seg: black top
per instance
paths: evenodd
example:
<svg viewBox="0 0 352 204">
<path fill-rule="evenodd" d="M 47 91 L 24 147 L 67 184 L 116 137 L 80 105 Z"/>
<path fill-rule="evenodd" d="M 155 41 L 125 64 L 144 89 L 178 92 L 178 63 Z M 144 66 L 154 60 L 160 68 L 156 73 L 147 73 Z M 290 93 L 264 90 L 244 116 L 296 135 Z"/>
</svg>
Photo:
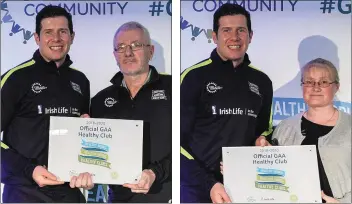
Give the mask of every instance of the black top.
<svg viewBox="0 0 352 204">
<path fill-rule="evenodd" d="M 317 156 L 319 173 L 321 190 L 323 190 L 326 195 L 329 196 L 333 197 L 333 194 L 329 184 L 329 182 L 324 169 L 319 152 L 318 145 L 318 138 L 324 136 L 330 132 L 333 128 L 335 126 L 326 126 L 314 123 L 302 116 L 301 129 L 302 133 L 305 137 L 306 138 L 302 141 L 301 145 L 316 145 Z"/>
<path fill-rule="evenodd" d="M 139 120 L 143 120 L 144 124 L 143 131 L 143 169 L 150 169 L 156 174 L 156 179 L 147 195 L 131 193 L 131 189 L 116 185 L 110 185 L 109 198 L 109 202 L 160 202 L 167 203 L 171 198 L 171 169 L 172 131 L 171 127 L 172 123 L 172 111 L 171 107 L 172 101 L 172 89 L 171 76 L 159 74 L 153 65 L 149 67 L 151 71 L 149 80 L 143 85 L 134 98 L 131 98 L 130 94 L 127 88 L 123 86 L 123 74 L 120 72 L 115 75 L 111 81 L 112 85 L 106 88 L 93 97 L 91 103 L 91 117 L 98 118 L 124 119 Z"/>
<path fill-rule="evenodd" d="M 49 62 L 45 61 L 38 50 L 34 54 L 32 59 L 27 61 L 5 73 L 1 78 L 1 131 L 3 131 L 3 141 L 9 148 L 1 145 L 1 182 L 7 184 L 26 185 L 35 184 L 31 176 L 36 165 L 47 165 L 48 158 L 49 124 L 50 116 L 59 116 L 76 117 L 89 112 L 90 94 L 89 81 L 83 73 L 69 67 L 72 63 L 69 56 L 67 55 L 64 63 L 58 68 L 53 61 Z"/>
<path fill-rule="evenodd" d="M 220 164 L 222 147 L 233 146 L 252 146 L 258 136 L 271 129 L 270 122 L 269 124 L 273 92 L 271 80 L 266 74 L 250 66 L 250 61 L 246 53 L 244 61 L 235 68 L 231 60 L 223 61 L 214 48 L 209 59 L 203 61 L 183 71 L 181 78 L 181 100 L 180 104 L 181 114 L 181 145 L 195 160 L 190 160 L 184 153 L 181 157 L 181 182 L 191 185 L 204 185 L 208 192 L 215 183 L 222 180 L 222 176 L 220 173 Z"/>
</svg>

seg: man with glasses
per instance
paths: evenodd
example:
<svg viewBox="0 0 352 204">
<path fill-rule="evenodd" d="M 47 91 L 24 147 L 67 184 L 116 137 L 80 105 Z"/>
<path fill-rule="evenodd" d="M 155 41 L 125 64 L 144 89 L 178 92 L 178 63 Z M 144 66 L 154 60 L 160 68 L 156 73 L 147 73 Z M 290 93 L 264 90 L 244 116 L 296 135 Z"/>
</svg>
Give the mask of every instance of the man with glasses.
<svg viewBox="0 0 352 204">
<path fill-rule="evenodd" d="M 144 121 L 143 139 L 143 169 L 140 180 L 137 184 L 127 184 L 110 186 L 108 202 L 168 202 L 171 198 L 171 88 L 171 76 L 159 74 L 154 66 L 148 65 L 154 54 L 154 47 L 151 43 L 149 32 L 144 26 L 136 22 L 128 22 L 119 27 L 114 36 L 113 41 L 114 55 L 120 70 L 110 81 L 113 85 L 99 92 L 91 101 L 91 116 L 99 118 L 130 119 Z"/>
</svg>

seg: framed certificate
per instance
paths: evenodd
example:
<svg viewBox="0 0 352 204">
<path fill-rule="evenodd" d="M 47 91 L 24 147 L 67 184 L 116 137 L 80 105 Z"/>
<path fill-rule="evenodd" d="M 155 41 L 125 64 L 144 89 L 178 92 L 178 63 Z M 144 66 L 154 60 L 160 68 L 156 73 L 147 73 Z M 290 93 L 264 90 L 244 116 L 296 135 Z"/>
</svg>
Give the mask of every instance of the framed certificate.
<svg viewBox="0 0 352 204">
<path fill-rule="evenodd" d="M 302 203 L 322 203 L 318 169 L 316 149 L 315 145 L 307 145 L 303 146 L 283 146 L 261 147 L 222 147 L 223 160 L 224 186 L 232 201 L 232 202 L 249 203 L 247 202 L 260 203 L 293 203 L 297 202 Z"/>
<path fill-rule="evenodd" d="M 110 184 L 114 184 L 135 183 L 142 172 L 143 128 L 143 121 L 129 120 L 105 119 L 85 118 L 63 117 L 50 117 L 49 147 L 48 170 L 57 176 L 61 181 L 70 181 L 71 177 L 80 173 L 87 172 L 93 174 L 93 183 Z"/>
</svg>

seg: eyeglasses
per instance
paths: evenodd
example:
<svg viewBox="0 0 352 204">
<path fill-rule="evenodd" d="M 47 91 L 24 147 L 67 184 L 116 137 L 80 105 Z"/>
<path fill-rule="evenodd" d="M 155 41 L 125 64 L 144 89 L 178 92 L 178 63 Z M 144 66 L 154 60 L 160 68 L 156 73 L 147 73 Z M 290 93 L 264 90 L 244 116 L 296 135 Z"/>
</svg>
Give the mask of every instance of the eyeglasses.
<svg viewBox="0 0 352 204">
<path fill-rule="evenodd" d="M 120 44 L 117 48 L 114 48 L 115 51 L 119 53 L 124 53 L 126 51 L 127 47 L 130 47 L 132 51 L 135 51 L 143 49 L 143 47 L 151 46 L 149 44 L 145 44 L 137 42 L 135 42 L 128 45 L 124 44 Z"/>
<path fill-rule="evenodd" d="M 301 84 L 302 85 L 305 87 L 315 87 L 316 83 L 318 86 L 318 87 L 323 88 L 329 87 L 331 84 L 338 83 L 335 81 L 331 82 L 325 81 L 321 81 L 317 82 L 308 80 L 306 81 L 302 81 Z"/>
</svg>

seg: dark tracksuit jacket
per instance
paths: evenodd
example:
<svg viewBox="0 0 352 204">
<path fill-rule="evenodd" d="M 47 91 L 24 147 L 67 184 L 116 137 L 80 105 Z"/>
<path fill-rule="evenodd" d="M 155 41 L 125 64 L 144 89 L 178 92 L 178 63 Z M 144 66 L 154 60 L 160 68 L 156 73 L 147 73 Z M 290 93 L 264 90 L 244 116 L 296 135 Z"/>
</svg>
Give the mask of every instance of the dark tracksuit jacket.
<svg viewBox="0 0 352 204">
<path fill-rule="evenodd" d="M 222 159 L 222 147 L 235 146 L 250 146 L 254 145 L 256 138 L 261 135 L 267 135 L 272 131 L 271 122 L 271 107 L 273 94 L 272 83 L 268 76 L 250 65 L 250 61 L 246 53 L 243 63 L 234 68 L 231 61 L 222 61 L 215 48 L 209 58 L 183 71 L 181 78 L 181 169 L 181 202 L 210 202 L 210 191 L 213 185 L 217 182 L 222 182 L 222 176 L 220 172 L 220 162 Z"/>
<path fill-rule="evenodd" d="M 3 202 L 84 202 L 85 200 L 83 196 L 77 188 L 71 189 L 67 183 L 62 185 L 54 186 L 39 187 L 32 178 L 33 169 L 38 165 L 47 165 L 48 159 L 49 121 L 50 116 L 57 116 L 78 117 L 82 114 L 89 113 L 90 94 L 89 81 L 83 73 L 74 69 L 69 67 L 72 63 L 68 54 L 63 65 L 57 68 L 55 62 L 46 62 L 42 57 L 38 49 L 34 54 L 32 59 L 27 61 L 3 74 L 1 78 L 1 131 L 3 131 L 3 139 L 1 143 L 1 182 L 5 184 L 3 196 Z"/>
<path fill-rule="evenodd" d="M 144 120 L 143 141 L 143 169 L 150 169 L 156 174 L 156 179 L 151 188 L 148 194 L 140 194 L 132 193 L 130 189 L 119 185 L 110 185 L 108 202 L 158 202 L 167 203 L 171 198 L 171 152 L 172 136 L 171 122 L 172 118 L 171 99 L 172 87 L 171 80 L 171 76 L 159 74 L 153 66 L 150 66 L 150 73 L 147 81 L 138 92 L 136 96 L 132 99 L 128 90 L 124 84 L 122 72 L 117 73 L 111 80 L 112 85 L 101 91 L 91 100 L 91 116 L 95 118 L 125 119 L 138 120 Z M 114 103 L 106 104 L 110 100 Z"/>
</svg>

